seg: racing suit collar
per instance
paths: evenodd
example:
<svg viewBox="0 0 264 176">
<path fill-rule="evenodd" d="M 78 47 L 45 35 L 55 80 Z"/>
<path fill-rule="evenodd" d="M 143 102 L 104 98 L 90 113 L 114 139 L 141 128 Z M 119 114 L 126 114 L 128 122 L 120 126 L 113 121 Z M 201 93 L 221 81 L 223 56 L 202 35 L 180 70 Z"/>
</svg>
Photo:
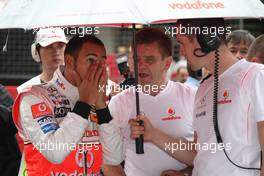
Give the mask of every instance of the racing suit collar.
<svg viewBox="0 0 264 176">
<path fill-rule="evenodd" d="M 64 71 L 64 67 L 62 64 L 55 72 L 53 76 L 53 77 L 52 81 L 61 92 L 72 100 L 76 102 L 79 98 L 79 95 L 78 88 L 73 85 L 68 81 L 65 78 L 62 73 L 63 69 Z"/>
</svg>

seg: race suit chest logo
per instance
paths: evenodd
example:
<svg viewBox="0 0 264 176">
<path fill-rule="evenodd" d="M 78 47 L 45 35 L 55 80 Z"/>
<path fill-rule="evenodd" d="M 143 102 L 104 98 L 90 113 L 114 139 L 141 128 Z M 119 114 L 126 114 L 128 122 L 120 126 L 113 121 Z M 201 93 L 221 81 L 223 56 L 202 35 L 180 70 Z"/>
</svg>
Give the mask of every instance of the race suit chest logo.
<svg viewBox="0 0 264 176">
<path fill-rule="evenodd" d="M 86 169 L 87 176 L 101 176 L 100 170 L 102 163 L 102 148 L 100 144 L 88 144 L 86 145 L 78 145 L 78 149 L 74 152 L 70 154 L 70 156 L 66 159 L 67 164 L 65 165 L 70 164 L 71 166 L 70 170 L 65 168 L 63 171 L 51 171 L 50 175 L 53 176 L 84 176 L 84 169 Z"/>
<path fill-rule="evenodd" d="M 63 107 L 54 107 L 54 114 L 56 118 L 61 118 L 66 116 L 68 112 L 72 111 L 71 110 L 71 108 Z"/>
<path fill-rule="evenodd" d="M 71 111 L 70 102 L 64 95 L 60 94 L 58 90 L 54 87 L 52 86 L 47 88 L 48 93 L 51 100 L 54 105 L 54 112 L 55 118 L 61 118 L 66 116 L 68 112 L 70 112 Z"/>
<path fill-rule="evenodd" d="M 63 82 L 59 79 L 56 79 L 56 83 L 61 89 L 65 90 L 66 88 L 66 87 Z"/>
<path fill-rule="evenodd" d="M 85 169 L 85 163 L 88 175 L 94 175 L 98 176 L 101 175 L 100 172 L 101 167 L 102 163 L 102 148 L 100 144 L 92 143 L 88 143 L 90 144 L 83 145 L 82 148 L 79 144 L 79 148 L 75 155 L 75 161 L 78 167 L 82 168 L 82 170 Z"/>
<path fill-rule="evenodd" d="M 76 152 L 75 159 L 76 163 L 79 167 L 84 168 L 84 165 L 86 161 L 86 165 L 87 169 L 91 168 L 91 167 L 94 162 L 94 156 L 92 152 L 90 150 L 86 151 L 84 151 L 80 150 Z M 85 158 L 86 156 L 86 160 L 85 162 Z"/>
</svg>

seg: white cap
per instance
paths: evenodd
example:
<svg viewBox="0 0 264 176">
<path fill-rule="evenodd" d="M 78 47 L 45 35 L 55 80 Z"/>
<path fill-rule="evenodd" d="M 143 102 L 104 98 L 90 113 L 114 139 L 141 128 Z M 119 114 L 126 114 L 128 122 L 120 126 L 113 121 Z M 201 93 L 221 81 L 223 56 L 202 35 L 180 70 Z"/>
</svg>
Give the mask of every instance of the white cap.
<svg viewBox="0 0 264 176">
<path fill-rule="evenodd" d="M 38 53 L 36 49 L 36 45 L 39 44 L 43 47 L 45 47 L 51 44 L 56 42 L 60 42 L 67 43 L 67 40 L 63 30 L 60 28 L 43 28 L 45 29 L 41 29 L 37 32 L 35 40 L 31 47 L 32 56 L 33 58 L 36 62 L 40 62 L 40 58 Z"/>
</svg>

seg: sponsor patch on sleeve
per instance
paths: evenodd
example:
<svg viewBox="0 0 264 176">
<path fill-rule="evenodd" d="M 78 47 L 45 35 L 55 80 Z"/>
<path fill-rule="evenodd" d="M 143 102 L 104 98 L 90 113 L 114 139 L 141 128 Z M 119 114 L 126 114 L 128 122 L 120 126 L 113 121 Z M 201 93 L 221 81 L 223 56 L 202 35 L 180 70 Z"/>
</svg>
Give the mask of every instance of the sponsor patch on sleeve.
<svg viewBox="0 0 264 176">
<path fill-rule="evenodd" d="M 52 116 L 45 116 L 38 118 L 37 121 L 41 128 L 41 129 L 44 133 L 45 134 L 51 131 L 56 131 L 59 127 L 55 120 Z"/>
<path fill-rule="evenodd" d="M 45 134 L 51 131 L 56 131 L 59 127 L 54 117 L 51 109 L 45 102 L 42 102 L 31 106 L 31 108 L 33 119 L 35 119 L 40 126 L 44 134 Z"/>
<path fill-rule="evenodd" d="M 42 102 L 31 106 L 31 108 L 33 119 L 35 119 L 39 117 L 50 115 L 52 115 L 52 111 L 48 105 L 44 102 Z"/>
</svg>

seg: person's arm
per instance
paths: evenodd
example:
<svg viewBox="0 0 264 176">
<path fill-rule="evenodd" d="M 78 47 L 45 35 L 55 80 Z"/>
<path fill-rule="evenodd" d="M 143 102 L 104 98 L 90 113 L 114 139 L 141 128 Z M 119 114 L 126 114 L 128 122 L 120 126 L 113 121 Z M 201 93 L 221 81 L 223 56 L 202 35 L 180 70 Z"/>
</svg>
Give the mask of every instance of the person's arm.
<svg viewBox="0 0 264 176">
<path fill-rule="evenodd" d="M 105 176 L 125 176 L 124 170 L 123 169 L 120 164 L 124 160 L 123 141 L 123 136 L 122 136 L 120 128 L 116 125 L 114 121 L 116 119 L 112 119 L 109 123 L 104 123 L 100 125 L 99 129 L 100 139 L 101 144 L 102 142 L 103 156 L 103 164 L 102 169 Z M 100 114 L 98 118 L 100 119 Z"/>
<path fill-rule="evenodd" d="M 71 151 L 71 147 L 76 144 L 80 141 L 88 125 L 88 121 L 87 118 L 90 111 L 89 105 L 81 102 L 77 102 L 72 112 L 68 112 L 66 116 L 58 123 L 54 115 L 51 107 L 44 101 L 40 98 L 33 95 L 25 95 L 22 99 L 20 105 L 20 121 L 21 127 L 32 144 L 50 161 L 57 164 L 63 162 L 66 157 Z M 49 149 L 50 146 L 54 147 L 51 149 Z"/>
<path fill-rule="evenodd" d="M 0 105 L 2 105 L 11 109 L 11 108 L 13 104 L 13 99 L 4 87 L 4 86 L 0 84 Z"/>
<path fill-rule="evenodd" d="M 2 135 L 6 134 L 10 136 L 14 136 L 17 132 L 17 130 L 13 122 L 12 118 L 12 114 L 11 109 L 5 106 L 1 105 L 0 106 L 0 128 L 1 128 L 0 130 L 4 132 L 1 132 L 1 136 Z"/>
<path fill-rule="evenodd" d="M 178 171 L 170 169 L 171 170 L 166 170 L 161 173 L 161 176 L 187 176 L 185 175 L 190 176 L 192 175 L 192 169 L 194 168 L 190 166 L 182 170 Z"/>
<path fill-rule="evenodd" d="M 179 161 L 184 163 L 188 165 L 193 165 L 193 161 L 196 154 L 195 145 L 197 137 L 195 136 L 194 142 L 187 141 L 186 139 L 182 138 L 176 139 L 165 133 L 156 128 L 154 128 L 146 116 L 138 116 L 138 118 L 129 120 L 129 124 L 131 125 L 131 136 L 133 139 L 137 138 L 141 134 L 143 134 L 145 142 L 146 141 L 147 141 L 151 142 L 158 147 Z M 184 144 L 190 146 L 187 150 L 180 150 L 180 145 Z M 140 126 L 138 120 L 142 120 L 144 124 L 144 126 Z"/>
<path fill-rule="evenodd" d="M 264 147 L 264 121 L 260 121 L 262 122 L 257 122 L 258 128 L 258 132 L 259 142 L 261 147 L 262 155 L 263 156 Z M 263 176 L 264 174 L 264 164 L 262 164 L 261 171 L 260 175 Z M 264 157 L 263 157 L 262 158 L 262 163 L 264 163 Z"/>
<path fill-rule="evenodd" d="M 100 141 L 102 145 L 103 155 L 103 164 L 119 168 L 120 163 L 122 162 L 124 158 L 123 151 L 123 144 L 121 132 L 118 126 L 114 124 L 113 119 L 107 106 L 105 100 L 106 91 L 107 75 L 106 69 L 105 66 L 101 75 L 98 83 L 99 87 L 103 88 L 98 91 L 98 94 L 96 102 L 95 101 L 96 112 L 98 119 L 99 129 Z M 114 174 L 116 169 L 106 169 L 105 174 L 110 175 L 116 175 L 118 174 Z M 114 173 L 111 172 L 113 171 Z"/>
<path fill-rule="evenodd" d="M 264 68 L 263 68 L 251 79 L 252 83 L 250 89 L 252 101 L 253 112 L 253 116 L 255 119 L 257 124 L 258 132 L 259 143 L 261 148 L 262 154 L 263 157 L 264 149 L 264 113 L 263 106 L 264 102 L 263 95 L 264 74 Z M 259 175 L 263 176 L 264 174 L 264 167 L 263 162 L 264 160 L 262 156 L 262 163 L 261 174 Z M 254 71 L 258 69 L 257 68 L 255 69 L 254 67 Z"/>
<path fill-rule="evenodd" d="M 103 153 L 103 162 L 102 169 L 105 176 L 125 176 L 125 174 L 123 168 L 121 167 L 121 163 L 124 159 L 123 142 L 123 138 L 120 127 L 119 126 L 120 124 L 117 119 L 119 116 L 120 111 L 119 110 L 115 108 L 117 104 L 116 103 L 116 97 L 112 97 L 114 98 L 110 101 L 109 108 L 110 111 L 111 109 L 111 116 L 115 117 L 109 123 L 105 123 L 101 125 L 100 126 L 100 130 L 99 132 L 102 145 Z M 100 119 L 100 114 L 98 118 Z"/>
<path fill-rule="evenodd" d="M 107 165 L 114 166 L 118 166 L 124 160 L 123 149 L 123 144 L 121 132 L 119 128 L 115 125 L 110 114 L 108 107 L 105 108 L 97 110 L 96 111 L 98 118 L 100 141 L 102 145 L 103 155 L 103 163 Z"/>
<path fill-rule="evenodd" d="M 105 176 L 125 176 L 125 173 L 121 165 L 116 166 L 108 165 L 103 164 L 102 166 L 102 170 Z"/>
<path fill-rule="evenodd" d="M 191 141 L 187 141 L 186 139 L 182 138 L 176 139 L 165 133 L 157 129 L 156 129 L 152 132 L 154 133 L 153 136 L 152 143 L 154 144 L 171 156 L 177 160 L 184 163 L 188 165 L 193 165 L 193 161 L 196 155 L 197 154 L 194 145 L 195 147 L 195 142 Z M 181 150 L 179 146 L 183 144 L 187 146 L 191 146 L 193 147 L 186 149 L 188 150 Z"/>
</svg>

